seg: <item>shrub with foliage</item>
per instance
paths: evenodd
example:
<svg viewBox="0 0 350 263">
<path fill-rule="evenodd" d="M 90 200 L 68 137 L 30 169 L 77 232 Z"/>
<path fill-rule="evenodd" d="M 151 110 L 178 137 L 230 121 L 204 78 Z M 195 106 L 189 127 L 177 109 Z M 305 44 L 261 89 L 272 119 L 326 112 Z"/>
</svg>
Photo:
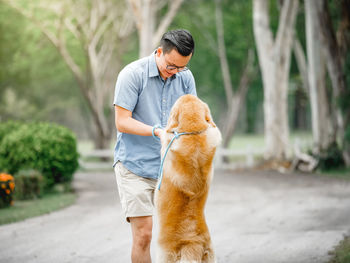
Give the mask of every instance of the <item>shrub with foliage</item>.
<svg viewBox="0 0 350 263">
<path fill-rule="evenodd" d="M 319 168 L 324 171 L 327 171 L 342 168 L 345 166 L 344 160 L 342 155 L 342 151 L 336 143 L 334 143 L 329 146 L 327 150 L 322 151 L 318 156 L 315 157 L 319 159 Z"/>
<path fill-rule="evenodd" d="M 48 123 L 31 123 L 22 125 L 16 130 L 11 132 L 3 138 L 0 144 L 0 167 L 4 170 L 12 174 L 16 174 L 19 170 L 28 169 L 34 169 L 40 171 L 45 177 L 46 186 L 51 187 L 56 183 L 67 182 L 71 181 L 73 174 L 78 167 L 78 155 L 75 135 L 68 129 L 60 125 Z"/>
<path fill-rule="evenodd" d="M 32 170 L 21 170 L 16 174 L 14 175 L 16 188 L 14 194 L 15 199 L 20 200 L 34 199 L 42 196 L 44 185 L 44 177 L 39 171 L 30 169 Z"/>
<path fill-rule="evenodd" d="M 0 126 L 0 145 L 2 140 L 6 135 L 7 135 L 13 132 L 14 131 L 18 130 L 24 124 L 16 121 L 8 121 L 4 123 L 1 123 Z"/>
<path fill-rule="evenodd" d="M 13 192 L 15 187 L 14 178 L 9 174 L 4 173 L 0 173 L 0 208 L 6 207 L 12 205 L 13 201 Z"/>
</svg>

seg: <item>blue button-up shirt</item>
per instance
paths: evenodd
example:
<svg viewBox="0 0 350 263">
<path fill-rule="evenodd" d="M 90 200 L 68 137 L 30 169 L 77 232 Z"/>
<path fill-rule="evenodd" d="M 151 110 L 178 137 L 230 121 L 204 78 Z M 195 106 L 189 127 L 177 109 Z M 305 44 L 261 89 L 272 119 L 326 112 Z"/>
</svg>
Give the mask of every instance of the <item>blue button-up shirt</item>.
<svg viewBox="0 0 350 263">
<path fill-rule="evenodd" d="M 163 127 L 166 126 L 170 111 L 173 105 L 178 98 L 185 94 L 191 94 L 196 95 L 196 91 L 194 78 L 190 70 L 179 72 L 171 77 L 164 81 L 160 75 L 155 60 L 155 54 L 153 53 L 148 57 L 142 58 L 128 65 L 119 73 L 115 89 L 114 105 L 119 106 L 132 112 L 132 118 L 151 126 L 159 124 Z M 161 144 L 151 136 L 142 136 L 118 132 L 114 155 L 114 165 L 120 160 L 127 169 L 135 174 L 143 177 L 157 179 L 160 165 L 160 152 Z"/>
</svg>

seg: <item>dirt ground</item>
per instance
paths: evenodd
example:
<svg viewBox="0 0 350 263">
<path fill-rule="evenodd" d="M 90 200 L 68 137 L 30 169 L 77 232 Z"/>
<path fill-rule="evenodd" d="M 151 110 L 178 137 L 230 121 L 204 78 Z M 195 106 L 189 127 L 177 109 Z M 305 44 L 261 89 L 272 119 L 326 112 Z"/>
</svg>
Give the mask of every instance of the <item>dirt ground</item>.
<svg viewBox="0 0 350 263">
<path fill-rule="evenodd" d="M 299 263 L 326 262 L 328 258 L 328 253 L 350 230 L 350 181 L 339 180 L 302 174 L 280 174 L 276 172 L 232 172 L 216 170 L 206 209 L 206 216 L 217 257 L 218 262 L 260 263 L 287 262 Z M 15 263 L 65 263 L 102 262 L 107 263 L 130 262 L 131 234 L 129 224 L 125 222 L 121 211 L 114 174 L 112 170 L 110 172 L 92 173 L 76 173 L 74 184 L 78 194 L 77 203 L 60 211 L 8 225 L 0 226 L 0 262 Z M 157 224 L 155 221 L 152 248 L 153 259 L 156 252 Z"/>
</svg>

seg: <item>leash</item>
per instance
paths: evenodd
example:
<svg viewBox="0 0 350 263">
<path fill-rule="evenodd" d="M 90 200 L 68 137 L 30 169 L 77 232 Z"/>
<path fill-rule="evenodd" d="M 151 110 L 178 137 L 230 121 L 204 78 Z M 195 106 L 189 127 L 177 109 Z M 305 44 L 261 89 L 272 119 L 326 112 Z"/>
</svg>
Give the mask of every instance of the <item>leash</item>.
<svg viewBox="0 0 350 263">
<path fill-rule="evenodd" d="M 201 133 L 205 131 L 193 132 L 183 132 L 179 133 L 176 131 L 174 131 L 174 136 L 169 143 L 167 147 L 164 155 L 162 159 L 161 158 L 161 163 L 158 175 L 158 179 L 159 183 L 158 186 L 158 190 L 160 190 L 161 185 L 163 177 L 163 168 L 165 159 L 168 152 L 171 146 L 175 139 L 178 139 L 180 136 L 185 135 L 195 135 Z M 152 130 L 152 135 L 155 139 L 159 140 L 161 139 L 156 136 L 155 136 L 154 132 L 156 128 L 163 128 L 159 125 L 155 125 Z"/>
<path fill-rule="evenodd" d="M 174 132 L 174 136 L 169 143 L 167 147 L 164 155 L 161 161 L 161 163 L 158 175 L 159 175 L 159 180 L 158 178 L 159 183 L 158 186 L 158 190 L 160 190 L 161 185 L 163 177 L 163 167 L 166 156 L 171 146 L 175 139 L 177 139 L 182 135 L 186 135 L 193 134 L 195 133 L 189 133 L 185 132 L 179 133 L 175 131 Z"/>
</svg>

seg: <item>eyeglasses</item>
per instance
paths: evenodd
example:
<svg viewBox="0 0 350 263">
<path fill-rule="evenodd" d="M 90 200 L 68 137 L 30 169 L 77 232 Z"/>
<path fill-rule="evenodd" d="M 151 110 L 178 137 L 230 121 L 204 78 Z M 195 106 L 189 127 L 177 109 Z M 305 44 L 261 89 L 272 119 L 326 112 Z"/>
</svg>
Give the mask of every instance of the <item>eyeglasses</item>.
<svg viewBox="0 0 350 263">
<path fill-rule="evenodd" d="M 163 54 L 165 65 L 166 63 L 166 69 L 172 71 L 176 69 L 178 73 L 179 72 L 188 70 L 188 67 L 184 66 L 185 67 L 180 67 L 173 65 L 168 65 L 166 60 L 164 54 Z"/>
<path fill-rule="evenodd" d="M 184 71 L 188 70 L 188 67 L 180 67 L 171 65 L 167 65 L 166 68 L 168 70 L 172 70 L 170 71 L 177 69 L 178 72 Z"/>
</svg>

